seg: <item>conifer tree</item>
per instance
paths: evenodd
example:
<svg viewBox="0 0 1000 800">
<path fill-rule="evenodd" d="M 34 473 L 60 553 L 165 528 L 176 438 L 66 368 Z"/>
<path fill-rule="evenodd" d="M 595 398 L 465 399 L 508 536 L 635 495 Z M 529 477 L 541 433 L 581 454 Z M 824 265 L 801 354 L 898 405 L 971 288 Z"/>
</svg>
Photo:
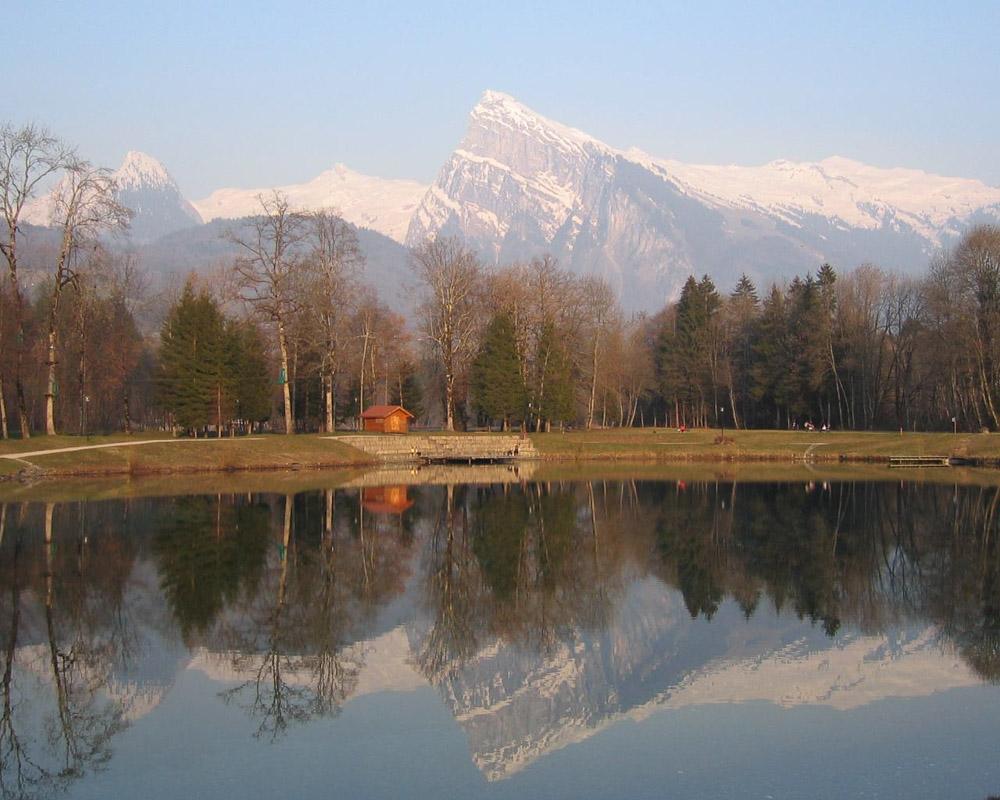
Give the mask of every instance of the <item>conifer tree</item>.
<svg viewBox="0 0 1000 800">
<path fill-rule="evenodd" d="M 781 412 L 785 411 L 786 423 L 788 422 L 788 408 L 795 395 L 796 391 L 792 361 L 785 297 L 777 286 L 773 286 L 770 294 L 764 301 L 753 348 L 753 365 L 751 371 L 751 395 L 755 401 L 768 405 L 774 414 L 774 425 L 778 428 L 782 427 Z"/>
<path fill-rule="evenodd" d="M 204 291 L 196 292 L 193 282 L 189 280 L 185 285 L 180 299 L 170 311 L 161 332 L 160 369 L 157 381 L 161 406 L 173 414 L 176 425 L 195 431 L 214 422 L 219 423 L 221 399 L 227 376 L 224 319 L 215 301 Z"/>
<path fill-rule="evenodd" d="M 271 411 L 271 401 L 270 370 L 266 356 L 266 344 L 257 326 L 251 320 L 229 320 L 226 326 L 227 365 L 229 372 L 228 388 L 231 395 L 230 412 L 240 419 L 256 423 L 269 419 Z"/>
<path fill-rule="evenodd" d="M 526 404 L 526 392 L 522 376 L 522 366 L 517 346 L 514 322 L 509 312 L 501 312 L 494 316 L 487 327 L 482 345 L 472 365 L 471 388 L 476 409 L 491 420 L 501 420 L 504 430 L 509 430 L 511 419 L 523 415 Z"/>
<path fill-rule="evenodd" d="M 739 416 L 745 425 L 753 416 L 749 403 L 750 399 L 751 375 L 755 329 L 759 308 L 759 300 L 755 286 L 746 274 L 742 274 L 740 279 L 730 296 L 729 308 L 732 364 L 731 389 L 734 399 L 733 417 L 735 425 L 739 426 Z M 738 418 L 736 405 L 740 405 Z"/>
<path fill-rule="evenodd" d="M 539 342 L 539 353 L 537 359 L 539 374 L 539 386 L 537 415 L 539 422 L 544 421 L 548 428 L 553 421 L 566 421 L 572 417 L 574 408 L 572 363 L 565 347 L 560 340 L 554 325 L 548 322 L 543 328 Z"/>
</svg>

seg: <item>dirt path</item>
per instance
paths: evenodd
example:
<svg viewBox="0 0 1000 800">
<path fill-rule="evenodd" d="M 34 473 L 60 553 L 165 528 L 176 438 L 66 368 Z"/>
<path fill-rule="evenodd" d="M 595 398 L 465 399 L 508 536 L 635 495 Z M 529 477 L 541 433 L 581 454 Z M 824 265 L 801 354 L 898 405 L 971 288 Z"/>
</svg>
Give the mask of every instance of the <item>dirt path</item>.
<svg viewBox="0 0 1000 800">
<path fill-rule="evenodd" d="M 97 449 L 131 447 L 151 444 L 174 443 L 215 442 L 258 440 L 263 437 L 241 437 L 237 439 L 231 439 L 227 437 L 220 438 L 182 439 L 158 439 L 97 444 L 58 448 L 9 454 L 0 454 L 0 458 L 21 461 L 28 458 L 62 453 Z"/>
</svg>

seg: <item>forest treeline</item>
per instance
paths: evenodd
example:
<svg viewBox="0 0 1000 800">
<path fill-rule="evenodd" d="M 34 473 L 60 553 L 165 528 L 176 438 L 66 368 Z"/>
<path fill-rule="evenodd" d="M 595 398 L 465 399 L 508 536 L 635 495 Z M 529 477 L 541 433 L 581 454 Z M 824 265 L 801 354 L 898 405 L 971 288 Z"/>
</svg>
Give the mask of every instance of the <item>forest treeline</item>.
<svg viewBox="0 0 1000 800">
<path fill-rule="evenodd" d="M 0 291 L 0 435 L 129 431 L 135 428 L 225 433 L 264 429 L 292 432 L 352 427 L 363 409 L 374 403 L 403 403 L 425 424 L 454 429 L 487 425 L 547 430 L 554 426 L 705 426 L 790 428 L 811 425 L 853 429 L 996 430 L 1000 418 L 1000 227 L 985 225 L 969 230 L 953 248 L 939 254 L 922 277 L 905 277 L 868 264 L 841 275 L 829 263 L 781 285 L 758 287 L 744 274 L 730 293 L 720 291 L 710 276 L 688 278 L 677 300 L 653 315 L 625 315 L 606 279 L 572 274 L 549 257 L 491 268 L 456 239 L 431 240 L 411 251 L 413 316 L 408 319 L 393 311 L 367 281 L 355 229 L 330 211 L 299 212 L 278 192 L 260 196 L 260 215 L 235 224 L 228 236 L 236 254 L 213 278 L 192 278 L 169 301 L 151 299 L 135 256 L 114 245 L 113 235 L 127 228 L 128 212 L 117 203 L 111 173 L 92 166 L 41 128 L 0 128 L 0 197 L 5 224 L 0 229 L 6 272 Z M 46 181 L 58 179 L 48 205 L 57 245 L 25 265 L 23 211 Z"/>
</svg>

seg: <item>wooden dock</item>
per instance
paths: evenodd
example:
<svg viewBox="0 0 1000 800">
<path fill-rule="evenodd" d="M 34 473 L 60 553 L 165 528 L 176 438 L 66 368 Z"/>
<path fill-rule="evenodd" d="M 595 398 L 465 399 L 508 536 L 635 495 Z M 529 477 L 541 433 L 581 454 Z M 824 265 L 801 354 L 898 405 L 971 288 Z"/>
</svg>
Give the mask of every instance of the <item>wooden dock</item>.
<svg viewBox="0 0 1000 800">
<path fill-rule="evenodd" d="M 889 464 L 890 468 L 919 468 L 948 467 L 952 466 L 951 456 L 891 456 Z"/>
</svg>

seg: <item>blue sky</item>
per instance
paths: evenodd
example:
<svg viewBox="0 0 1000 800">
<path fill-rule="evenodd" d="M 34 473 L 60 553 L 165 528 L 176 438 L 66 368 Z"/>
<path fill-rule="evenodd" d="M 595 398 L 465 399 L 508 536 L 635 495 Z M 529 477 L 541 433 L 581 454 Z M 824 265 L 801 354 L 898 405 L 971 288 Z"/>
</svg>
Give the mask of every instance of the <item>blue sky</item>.
<svg viewBox="0 0 1000 800">
<path fill-rule="evenodd" d="M 258 186 L 306 180 L 338 161 L 367 174 L 430 180 L 463 134 L 468 112 L 485 88 L 504 90 L 538 111 L 620 147 L 637 146 L 655 155 L 692 162 L 757 164 L 776 158 L 815 159 L 837 154 L 883 166 L 908 166 L 1000 184 L 1000 55 L 994 39 L 1000 27 L 1000 2 L 902 3 L 520 3 L 263 3 L 7 2 L 5 54 L 0 117 L 43 122 L 97 162 L 114 166 L 129 148 L 144 150 L 163 160 L 189 196 L 198 198 L 223 185 Z"/>
</svg>

